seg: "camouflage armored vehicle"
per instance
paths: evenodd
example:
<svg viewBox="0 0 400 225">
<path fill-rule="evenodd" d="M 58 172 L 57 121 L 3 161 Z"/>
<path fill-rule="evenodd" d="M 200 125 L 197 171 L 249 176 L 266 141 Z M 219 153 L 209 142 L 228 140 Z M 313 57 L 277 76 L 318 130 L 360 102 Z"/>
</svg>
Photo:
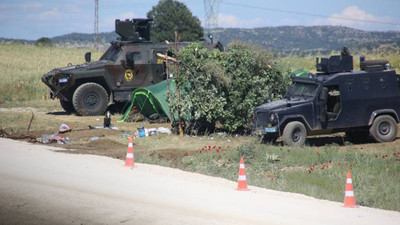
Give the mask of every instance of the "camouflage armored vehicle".
<svg viewBox="0 0 400 225">
<path fill-rule="evenodd" d="M 254 108 L 254 125 L 257 134 L 263 135 L 266 141 L 273 141 L 282 136 L 284 144 L 298 146 L 305 144 L 307 136 L 311 135 L 341 132 L 345 132 L 348 139 L 353 142 L 361 142 L 371 137 L 378 142 L 389 142 L 395 140 L 398 129 L 397 125 L 400 121 L 400 76 L 392 69 L 387 61 L 381 60 L 360 61 L 360 71 L 353 70 L 353 57 L 343 50 L 342 55 L 332 56 L 328 58 L 317 59 L 316 66 L 318 71 L 315 75 L 303 76 L 292 76 L 293 83 L 287 91 L 284 99 L 267 103 Z"/>
<path fill-rule="evenodd" d="M 111 45 L 101 57 L 98 61 L 91 62 L 91 55 L 89 52 L 85 54 L 86 63 L 81 65 L 70 65 L 66 67 L 55 69 L 42 76 L 42 80 L 51 90 L 50 94 L 52 98 L 58 98 L 64 110 L 69 113 L 75 112 L 79 115 L 87 116 L 103 114 L 109 105 L 115 102 L 122 102 L 130 100 L 130 95 L 135 88 L 152 85 L 166 79 L 165 66 L 162 60 L 157 57 L 157 53 L 166 54 L 168 47 L 163 43 L 154 43 L 150 42 L 150 28 L 149 19 L 134 19 L 122 21 L 118 20 L 115 21 L 116 32 L 119 36 L 116 41 L 111 42 Z"/>
</svg>

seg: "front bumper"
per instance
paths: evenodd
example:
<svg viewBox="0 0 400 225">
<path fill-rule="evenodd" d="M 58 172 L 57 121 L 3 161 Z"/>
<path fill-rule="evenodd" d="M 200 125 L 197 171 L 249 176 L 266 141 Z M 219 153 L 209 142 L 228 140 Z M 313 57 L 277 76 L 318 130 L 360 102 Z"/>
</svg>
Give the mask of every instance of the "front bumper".
<svg viewBox="0 0 400 225">
<path fill-rule="evenodd" d="M 265 127 L 261 127 L 257 128 L 254 132 L 255 135 L 260 135 L 258 136 L 265 135 L 269 135 L 269 134 L 273 135 L 278 134 L 279 128 L 278 126 L 269 126 Z"/>
<path fill-rule="evenodd" d="M 50 98 L 55 99 L 53 98 L 58 98 L 61 100 L 65 101 L 69 101 L 70 95 L 69 90 L 72 85 L 71 75 L 67 74 L 58 73 L 54 74 L 55 73 L 48 73 L 50 74 L 43 75 L 41 80 L 44 84 L 50 88 Z"/>
</svg>

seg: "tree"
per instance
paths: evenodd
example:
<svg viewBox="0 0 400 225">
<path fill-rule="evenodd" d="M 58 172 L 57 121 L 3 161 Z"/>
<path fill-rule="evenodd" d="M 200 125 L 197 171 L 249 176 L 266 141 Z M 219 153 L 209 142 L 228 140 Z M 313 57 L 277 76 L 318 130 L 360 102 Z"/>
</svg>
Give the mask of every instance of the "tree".
<svg viewBox="0 0 400 225">
<path fill-rule="evenodd" d="M 228 51 L 222 52 L 215 50 L 211 51 L 204 47 L 201 42 L 196 42 L 192 43 L 186 47 L 182 47 L 179 51 L 181 65 L 179 67 L 179 76 L 174 78 L 174 82 L 182 88 L 180 104 L 181 115 L 185 122 L 185 132 L 190 133 L 198 133 L 212 132 L 216 129 L 227 131 L 233 133 L 249 133 L 253 125 L 253 111 L 254 107 L 271 100 L 276 100 L 281 98 L 290 82 L 290 79 L 279 71 L 272 55 L 268 51 L 256 46 L 237 41 L 234 41 L 227 46 Z M 178 108 L 177 105 L 176 96 L 170 95 L 168 99 L 172 112 L 176 113 Z"/>
<path fill-rule="evenodd" d="M 39 39 L 35 41 L 35 45 L 37 46 L 41 46 L 50 47 L 52 46 L 52 40 L 50 38 L 44 37 L 43 37 L 39 38 Z"/>
<path fill-rule="evenodd" d="M 153 22 L 151 32 L 151 38 L 153 41 L 157 41 L 174 40 L 174 35 L 175 31 L 178 31 L 181 41 L 194 41 L 199 39 L 203 37 L 203 29 L 200 21 L 197 17 L 193 16 L 191 12 L 186 5 L 180 2 L 172 0 L 161 0 L 157 5 L 152 8 L 147 14 L 148 19 L 153 19 Z"/>
</svg>

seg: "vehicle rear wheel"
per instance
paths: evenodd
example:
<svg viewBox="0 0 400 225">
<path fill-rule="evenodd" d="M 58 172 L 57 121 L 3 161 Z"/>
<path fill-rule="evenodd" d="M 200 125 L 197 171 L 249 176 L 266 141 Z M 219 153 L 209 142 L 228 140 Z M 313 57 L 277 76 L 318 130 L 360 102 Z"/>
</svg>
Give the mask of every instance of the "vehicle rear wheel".
<svg viewBox="0 0 400 225">
<path fill-rule="evenodd" d="M 96 83 L 86 83 L 79 86 L 75 91 L 73 95 L 73 105 L 77 114 L 83 116 L 87 116 L 102 115 L 107 108 L 108 102 L 108 94 L 104 88 L 100 85 Z"/>
<path fill-rule="evenodd" d="M 290 146 L 300 146 L 304 145 L 305 141 L 306 141 L 307 133 L 306 129 L 303 123 L 296 121 L 292 122 L 291 122 L 286 125 L 283 131 L 282 139 L 284 144 Z"/>
<path fill-rule="evenodd" d="M 74 106 L 73 106 L 72 102 L 68 102 L 66 101 L 60 100 L 60 104 L 63 109 L 64 109 L 67 114 L 71 114 L 71 113 L 75 112 Z"/>
<path fill-rule="evenodd" d="M 388 115 L 384 115 L 377 117 L 374 121 L 369 131 L 372 137 L 378 142 L 389 142 L 394 141 L 397 135 L 398 127 L 397 129 L 397 124 L 393 117 Z"/>
</svg>

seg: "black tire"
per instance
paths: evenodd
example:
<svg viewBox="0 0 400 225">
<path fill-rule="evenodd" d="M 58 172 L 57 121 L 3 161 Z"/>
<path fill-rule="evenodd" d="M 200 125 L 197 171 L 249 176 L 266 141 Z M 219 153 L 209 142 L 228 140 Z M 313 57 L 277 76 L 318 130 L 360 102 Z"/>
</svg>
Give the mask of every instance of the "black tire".
<svg viewBox="0 0 400 225">
<path fill-rule="evenodd" d="M 60 100 L 60 104 L 61 106 L 67 114 L 71 114 L 71 113 L 75 112 L 74 106 L 73 106 L 72 102 L 68 102 L 66 101 Z"/>
<path fill-rule="evenodd" d="M 397 124 L 395 120 L 392 116 L 386 115 L 381 115 L 383 116 L 378 116 L 374 121 L 369 131 L 374 140 L 378 142 L 390 142 L 394 141 L 397 135 L 398 127 L 397 129 Z"/>
<path fill-rule="evenodd" d="M 108 94 L 104 88 L 100 85 L 96 83 L 86 83 L 79 86 L 75 91 L 73 95 L 73 105 L 77 114 L 83 116 L 89 116 L 102 115 L 107 108 L 108 102 Z"/>
<path fill-rule="evenodd" d="M 286 125 L 283 131 L 282 139 L 284 144 L 290 146 L 300 146 L 304 145 L 305 142 L 307 137 L 307 132 L 305 127 L 303 123 L 296 121 L 292 122 L 291 122 Z"/>
<path fill-rule="evenodd" d="M 369 131 L 367 130 L 349 130 L 351 131 L 346 131 L 346 138 L 352 143 L 356 144 L 363 143 L 367 142 L 367 141 L 369 137 Z"/>
</svg>

